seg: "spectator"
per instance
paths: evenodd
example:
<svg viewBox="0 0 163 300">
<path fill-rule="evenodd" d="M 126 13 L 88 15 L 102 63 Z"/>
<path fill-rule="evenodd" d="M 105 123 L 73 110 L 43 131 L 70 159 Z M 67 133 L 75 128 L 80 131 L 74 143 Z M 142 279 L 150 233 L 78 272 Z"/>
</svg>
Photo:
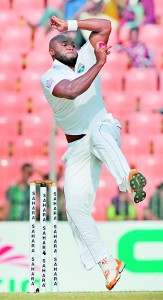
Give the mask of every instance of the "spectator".
<svg viewBox="0 0 163 300">
<path fill-rule="evenodd" d="M 139 41 L 139 29 L 137 28 L 132 28 L 130 31 L 130 33 L 129 42 L 127 43 L 119 41 L 119 43 L 115 46 L 115 50 L 119 52 L 123 52 L 122 51 L 126 52 L 129 58 L 129 66 L 135 68 L 148 68 L 153 67 L 155 66 L 153 57 L 152 53 L 145 43 Z"/>
<path fill-rule="evenodd" d="M 39 27 L 44 27 L 45 29 L 45 33 L 48 33 L 51 29 L 50 23 L 49 21 L 53 15 L 54 15 L 60 18 L 63 18 L 64 12 L 63 13 L 64 8 L 63 10 L 63 5 L 60 5 L 62 6 L 58 9 L 54 9 L 56 8 L 47 5 L 44 10 L 43 14 L 40 19 L 36 24 L 33 24 L 29 21 L 27 21 L 27 23 L 31 28 L 33 32 Z"/>
<path fill-rule="evenodd" d="M 88 16 L 90 17 L 94 17 L 92 16 L 96 17 L 99 13 L 101 13 L 104 7 L 104 1 L 102 0 L 97 1 L 95 0 L 87 0 L 87 1 L 84 6 L 82 6 L 80 10 L 75 14 L 74 18 L 79 19 L 84 19 L 88 17 Z"/>
<path fill-rule="evenodd" d="M 159 108 L 161 109 L 153 109 L 152 112 L 156 113 L 163 114 L 163 108 Z"/>
<path fill-rule="evenodd" d="M 117 29 L 118 27 L 118 21 L 115 16 L 115 12 L 113 17 L 110 12 L 111 11 L 111 7 L 109 11 L 107 5 L 104 0 L 87 0 L 86 4 L 79 10 L 77 14 L 74 15 L 74 18 L 78 20 L 83 20 L 93 18 L 107 19 L 111 21 L 112 27 L 113 29 Z M 86 41 L 88 40 L 90 33 L 90 31 L 84 30 L 81 31 L 83 36 Z M 114 1 L 115 3 L 115 0 L 111 0 L 112 2 Z M 113 5 L 112 7 L 112 12 L 113 10 Z"/>
<path fill-rule="evenodd" d="M 6 206 L 4 201 L 1 201 L 0 206 L 0 221 L 2 221 L 6 220 Z"/>
<path fill-rule="evenodd" d="M 152 197 L 150 199 L 148 207 L 145 209 L 144 216 L 146 220 L 163 220 L 163 181 L 161 184 L 157 186 L 156 191 Z"/>
<path fill-rule="evenodd" d="M 124 1 L 119 1 L 118 7 L 119 9 L 120 22 L 120 26 L 122 26 L 124 25 L 130 28 L 131 29 L 137 27 L 139 27 L 142 23 L 143 25 L 144 15 L 144 11 L 143 6 L 140 2 L 139 0 L 126 0 Z"/>
<path fill-rule="evenodd" d="M 33 24 L 29 21 L 27 21 L 27 23 L 31 28 L 34 36 L 35 30 L 39 27 L 44 27 L 45 29 L 45 34 L 47 34 L 52 28 L 50 22 L 51 17 L 53 16 L 57 16 L 58 18 L 62 18 L 69 19 L 73 18 L 75 13 L 77 13 L 80 8 L 80 7 L 84 5 L 86 0 L 77 0 L 79 1 L 73 0 L 64 0 L 66 1 L 62 1 L 62 3 L 58 9 L 55 9 L 55 0 L 54 3 L 54 7 L 50 6 L 47 5 L 44 11 L 42 16 L 39 21 L 35 24 Z M 73 32 L 69 33 L 74 40 L 75 44 L 80 48 L 85 42 L 85 40 L 80 30 L 75 31 L 77 32 Z"/>
<path fill-rule="evenodd" d="M 14 221 L 22 221 L 29 220 L 29 207 L 30 199 L 29 186 L 28 181 L 29 183 L 29 178 L 33 175 L 34 171 L 34 167 L 30 164 L 26 163 L 22 165 L 21 170 L 21 177 L 19 181 L 14 185 L 8 188 L 7 192 L 6 194 L 7 198 L 5 206 L 5 213 L 7 220 Z"/>
<path fill-rule="evenodd" d="M 66 2 L 65 0 L 64 13 L 64 19 L 69 20 L 74 19 L 74 17 L 86 3 L 88 1 L 86 0 L 67 0 Z"/>
<path fill-rule="evenodd" d="M 32 173 L 37 172 L 43 181 L 50 178 L 47 174 L 43 175 L 41 172 L 35 171 L 32 165 L 26 162 L 21 169 L 22 175 L 19 181 L 13 186 L 9 187 L 6 193 L 7 199 L 4 205 L 0 209 L 0 220 L 4 220 L 6 219 L 12 221 L 29 221 L 29 211 L 30 195 L 29 178 L 34 174 Z M 57 181 L 58 203 L 58 220 L 67 220 L 66 212 L 65 207 L 65 200 L 64 196 L 63 187 L 61 186 L 62 182 L 61 178 L 63 174 L 63 169 L 60 165 L 57 177 Z M 39 189 L 37 189 L 37 193 L 36 214 L 36 219 L 39 220 L 40 210 L 39 200 L 40 196 L 39 193 Z M 50 204 L 49 202 L 50 198 L 48 195 L 47 208 L 47 220 L 51 219 L 50 218 Z M 49 194 L 49 188 L 48 191 Z"/>
<path fill-rule="evenodd" d="M 111 202 L 111 205 L 108 206 L 107 211 L 107 220 L 136 220 L 137 218 L 137 216 L 135 206 L 133 202 L 130 197 L 130 195 L 126 192 L 122 192 L 118 191 L 118 195 L 113 198 Z"/>
<path fill-rule="evenodd" d="M 116 22 L 116 26 L 118 26 L 119 22 L 119 13 L 118 9 L 117 0 L 104 0 L 105 6 L 104 4 L 103 10 L 102 12 L 110 17 L 111 23 Z"/>
<path fill-rule="evenodd" d="M 144 11 L 144 15 L 143 24 L 152 24 L 156 23 L 155 15 L 154 2 L 153 0 L 140 0 L 141 5 L 142 4 Z"/>
</svg>

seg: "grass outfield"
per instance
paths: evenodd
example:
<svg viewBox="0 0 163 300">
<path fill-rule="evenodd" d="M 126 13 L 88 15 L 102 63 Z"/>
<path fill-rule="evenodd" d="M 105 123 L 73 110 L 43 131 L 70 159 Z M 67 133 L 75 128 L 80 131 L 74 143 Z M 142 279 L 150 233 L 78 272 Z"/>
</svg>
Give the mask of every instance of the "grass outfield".
<svg viewBox="0 0 163 300">
<path fill-rule="evenodd" d="M 140 300 L 138 299 L 146 300 L 150 299 L 151 300 L 163 299 L 163 292 L 102 292 L 90 293 L 92 292 L 86 293 L 88 292 L 82 293 L 81 292 L 75 293 L 63 293 L 59 292 L 57 293 L 46 293 L 42 294 L 36 293 L 37 294 L 17 293 L 0 293 L 0 300 L 24 300 L 29 299 L 34 300 L 32 299 L 43 300 L 51 300 L 55 299 L 62 300 L 103 300 L 107 299 L 114 300 L 120 299 L 121 300 Z"/>
</svg>

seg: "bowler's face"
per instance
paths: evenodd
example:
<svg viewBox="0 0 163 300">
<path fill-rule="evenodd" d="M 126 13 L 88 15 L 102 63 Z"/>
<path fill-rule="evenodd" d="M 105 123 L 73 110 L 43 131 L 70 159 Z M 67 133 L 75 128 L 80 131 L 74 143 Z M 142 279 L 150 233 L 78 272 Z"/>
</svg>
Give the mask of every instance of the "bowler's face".
<svg viewBox="0 0 163 300">
<path fill-rule="evenodd" d="M 68 38 L 65 38 L 61 41 L 54 41 L 54 53 L 55 59 L 59 60 L 61 62 L 66 65 L 71 66 L 69 67 L 73 67 L 75 66 L 78 55 L 78 53 L 75 44 L 72 39 Z"/>
</svg>

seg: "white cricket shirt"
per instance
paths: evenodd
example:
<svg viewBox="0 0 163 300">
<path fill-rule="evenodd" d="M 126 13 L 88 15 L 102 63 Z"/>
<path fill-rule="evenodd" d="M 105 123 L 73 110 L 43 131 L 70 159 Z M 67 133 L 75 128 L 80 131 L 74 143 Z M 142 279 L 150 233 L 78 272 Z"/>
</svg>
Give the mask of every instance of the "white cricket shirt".
<svg viewBox="0 0 163 300">
<path fill-rule="evenodd" d="M 101 91 L 100 81 L 100 77 L 98 74 L 97 76 L 89 88 L 84 93 L 72 100 L 67 99 L 63 98 L 59 98 L 52 95 L 52 92 L 56 84 L 57 84 L 64 79 L 73 80 L 78 77 L 83 75 L 95 64 L 96 60 L 93 47 L 88 40 L 85 45 L 79 50 L 78 55 L 77 61 L 75 67 L 75 71 L 55 59 L 52 66 L 48 71 L 42 75 L 40 80 L 45 96 L 47 100 L 51 106 L 55 114 L 55 118 L 56 122 L 61 129 L 67 134 L 72 135 L 87 134 L 88 132 L 95 122 L 99 121 L 107 113 L 104 104 Z"/>
</svg>

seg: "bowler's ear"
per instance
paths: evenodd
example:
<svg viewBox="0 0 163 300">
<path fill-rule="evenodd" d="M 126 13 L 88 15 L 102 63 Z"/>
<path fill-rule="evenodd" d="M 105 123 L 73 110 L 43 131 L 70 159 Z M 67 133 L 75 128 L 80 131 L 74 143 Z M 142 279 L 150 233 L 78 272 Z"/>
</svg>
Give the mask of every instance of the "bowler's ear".
<svg viewBox="0 0 163 300">
<path fill-rule="evenodd" d="M 54 58 L 55 56 L 55 54 L 54 49 L 49 49 L 49 54 L 52 55 L 50 56 Z"/>
</svg>

